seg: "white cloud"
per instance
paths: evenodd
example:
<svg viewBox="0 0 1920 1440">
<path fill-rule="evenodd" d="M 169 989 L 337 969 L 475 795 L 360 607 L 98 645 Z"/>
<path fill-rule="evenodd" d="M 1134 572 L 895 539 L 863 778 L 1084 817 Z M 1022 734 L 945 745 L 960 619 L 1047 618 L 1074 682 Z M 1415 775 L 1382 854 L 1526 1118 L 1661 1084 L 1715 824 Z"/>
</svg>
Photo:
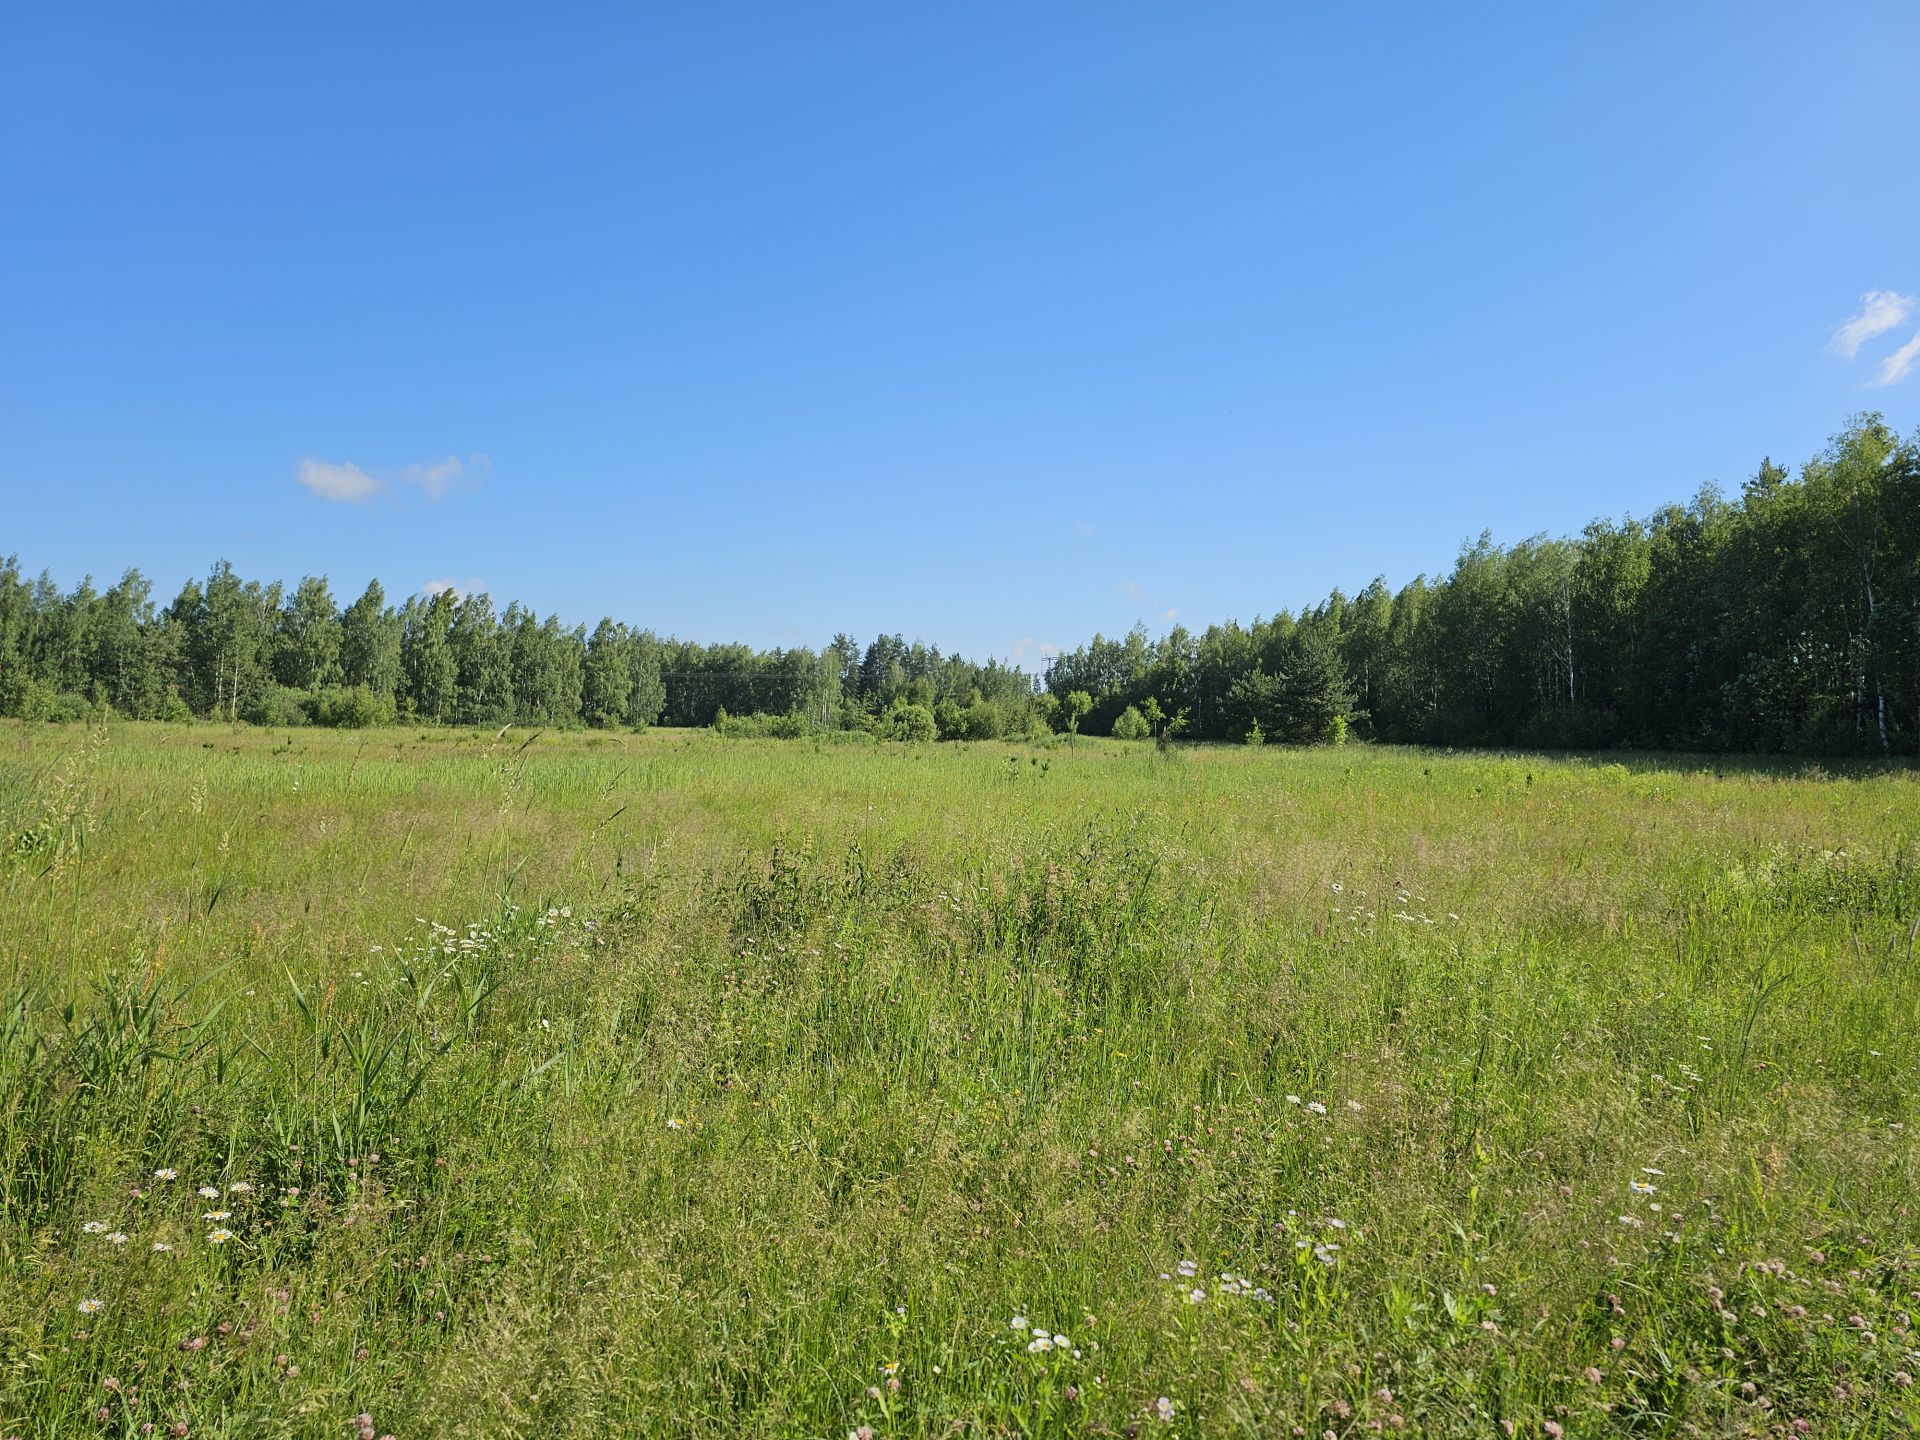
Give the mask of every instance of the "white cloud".
<svg viewBox="0 0 1920 1440">
<path fill-rule="evenodd" d="M 1122 582 L 1115 587 L 1116 591 L 1136 600 L 1146 600 L 1148 595 L 1144 588 L 1135 580 L 1129 579 Z"/>
<path fill-rule="evenodd" d="M 299 482 L 312 493 L 326 500 L 354 503 L 365 500 L 380 492 L 383 487 L 378 480 L 353 463 L 336 464 L 309 457 L 301 462 L 298 473 Z"/>
<path fill-rule="evenodd" d="M 336 464 L 319 458 L 308 458 L 300 462 L 297 478 L 306 489 L 323 499 L 353 503 L 364 501 L 388 490 L 392 472 L 383 469 L 378 475 L 351 463 Z M 476 451 L 463 458 L 449 453 L 443 460 L 408 465 L 397 475 L 398 483 L 420 488 L 430 500 L 440 500 L 463 481 L 475 483 L 493 467 L 488 455 Z"/>
<path fill-rule="evenodd" d="M 1854 359 L 1864 343 L 1902 324 L 1913 311 L 1914 297 L 1884 290 L 1868 292 L 1862 296 L 1860 310 L 1836 329 L 1830 346 L 1834 351 L 1848 359 Z"/>
<path fill-rule="evenodd" d="M 491 469 L 491 459 L 483 453 L 475 452 L 464 459 L 452 454 L 437 462 L 408 465 L 400 476 L 402 483 L 414 485 L 424 490 L 430 500 L 438 500 L 446 494 L 463 478 L 471 474 L 476 478 Z"/>
<path fill-rule="evenodd" d="M 1009 660 L 1016 663 L 1028 658 L 1037 657 L 1045 659 L 1058 656 L 1061 652 L 1061 647 L 1056 644 L 1037 641 L 1034 637 L 1026 636 L 1015 643 L 1009 652 Z"/>
<path fill-rule="evenodd" d="M 1170 624 L 1178 619 L 1179 611 L 1177 608 L 1169 608 L 1161 613 L 1159 617 L 1162 623 L 1166 623 Z"/>
<path fill-rule="evenodd" d="M 420 588 L 420 594 L 430 598 L 450 591 L 457 601 L 486 591 L 486 586 L 483 580 L 476 578 L 461 579 L 441 578 L 425 582 Z"/>
<path fill-rule="evenodd" d="M 1914 371 L 1916 363 L 1920 361 L 1920 331 L 1916 331 L 1906 344 L 1883 360 L 1879 375 L 1872 383 L 1877 387 L 1889 386 L 1903 380 Z"/>
</svg>

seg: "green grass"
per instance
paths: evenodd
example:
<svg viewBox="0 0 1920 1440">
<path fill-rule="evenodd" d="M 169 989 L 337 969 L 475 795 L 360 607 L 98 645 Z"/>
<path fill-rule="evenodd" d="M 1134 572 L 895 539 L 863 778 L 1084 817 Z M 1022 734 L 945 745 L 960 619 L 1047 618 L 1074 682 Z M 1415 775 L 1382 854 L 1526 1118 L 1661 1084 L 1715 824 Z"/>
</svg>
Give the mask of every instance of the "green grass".
<svg viewBox="0 0 1920 1440">
<path fill-rule="evenodd" d="M 1914 1433 L 1920 1248 L 1915 1036 L 1920 1033 L 1920 784 L 1906 771 L 1835 774 L 1669 757 L 1616 762 L 1386 750 L 819 746 L 660 731 L 640 737 L 116 727 L 0 730 L 0 1436 L 355 1436 L 425 1436 L 888 1435 L 1723 1435 Z M 1069 1334 L 1068 1352 L 1030 1350 L 1036 1328 Z"/>
</svg>

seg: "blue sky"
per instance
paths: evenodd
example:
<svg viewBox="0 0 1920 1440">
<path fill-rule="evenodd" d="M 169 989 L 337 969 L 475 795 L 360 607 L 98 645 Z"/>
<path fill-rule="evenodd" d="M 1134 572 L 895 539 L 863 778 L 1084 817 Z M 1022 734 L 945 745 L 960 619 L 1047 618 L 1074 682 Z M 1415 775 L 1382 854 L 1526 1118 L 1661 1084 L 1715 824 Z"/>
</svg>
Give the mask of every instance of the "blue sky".
<svg viewBox="0 0 1920 1440">
<path fill-rule="evenodd" d="M 1749 475 L 1764 454 L 1799 462 L 1861 408 L 1909 430 L 1920 416 L 1920 9 L 1888 6 L 675 5 L 111 6 L 16 0 L 0 13 L 0 544 L 65 583 L 139 564 L 166 594 L 221 555 L 262 579 L 325 572 L 344 598 L 378 575 L 394 594 L 449 580 L 589 622 L 604 612 L 687 637 L 791 645 L 887 629 L 976 655 L 1020 655 L 1145 623 L 1243 618 L 1447 566 L 1464 537 L 1561 533 Z"/>
</svg>

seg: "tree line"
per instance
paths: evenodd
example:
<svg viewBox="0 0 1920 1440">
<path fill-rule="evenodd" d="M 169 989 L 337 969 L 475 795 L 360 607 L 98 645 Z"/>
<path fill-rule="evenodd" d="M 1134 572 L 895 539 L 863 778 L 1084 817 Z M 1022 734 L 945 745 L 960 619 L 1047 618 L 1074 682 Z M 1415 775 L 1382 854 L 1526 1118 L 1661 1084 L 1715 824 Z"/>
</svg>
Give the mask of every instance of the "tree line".
<svg viewBox="0 0 1920 1440">
<path fill-rule="evenodd" d="M 242 579 L 223 561 L 162 606 L 138 570 L 101 592 L 88 580 L 63 593 L 46 574 L 29 581 L 14 558 L 0 564 L 0 713 L 27 719 L 76 718 L 104 707 L 137 718 L 357 726 L 390 723 L 623 727 L 712 725 L 731 735 L 857 730 L 898 739 L 980 739 L 1071 730 L 1119 736 L 1311 743 L 1358 737 L 1419 743 L 1898 754 L 1920 751 L 1920 434 L 1904 440 L 1873 414 L 1859 417 L 1794 474 L 1766 459 L 1734 498 L 1710 487 L 1643 520 L 1596 521 L 1576 537 L 1465 545 L 1448 574 L 1389 590 L 1383 581 L 1269 618 L 1092 640 L 1049 661 L 1042 676 L 883 635 L 863 645 L 843 633 L 819 651 L 683 642 L 606 618 L 591 629 L 452 590 L 390 603 L 378 582 L 342 608 L 323 577 L 293 587 Z"/>
<path fill-rule="evenodd" d="M 0 564 L 0 714 L 32 720 L 76 719 L 106 708 L 136 719 L 245 721 L 265 725 L 365 726 L 390 723 L 618 727 L 735 725 L 738 716 L 791 722 L 773 729 L 862 728 L 905 738 L 968 735 L 985 739 L 1033 729 L 1046 705 L 1030 675 L 995 661 L 980 665 L 895 636 L 883 636 L 863 647 L 843 634 L 821 652 L 678 641 L 606 618 L 590 631 L 514 603 L 496 611 L 490 596 L 443 591 L 391 604 L 377 580 L 342 609 L 324 577 L 306 577 L 293 588 L 241 578 L 225 560 L 162 606 L 137 569 L 103 592 L 86 579 L 64 594 L 45 573 L 30 582 L 13 557 Z"/>
<path fill-rule="evenodd" d="M 1322 740 L 1353 732 L 1384 740 L 1435 744 L 1908 755 L 1920 750 L 1920 433 L 1902 440 L 1877 414 L 1859 417 L 1795 474 L 1767 458 L 1734 498 L 1706 486 L 1686 505 L 1667 505 L 1645 520 L 1595 521 L 1576 537 L 1497 546 L 1486 536 L 1462 549 L 1450 574 L 1390 590 L 1378 579 L 1352 599 L 1338 591 L 1297 615 L 1171 632 L 1155 643 L 1139 630 L 1118 641 L 1100 637 L 1051 663 L 1045 680 L 1054 694 L 1089 696 L 1088 728 L 1107 729 L 1150 700 L 1204 738 Z"/>
</svg>

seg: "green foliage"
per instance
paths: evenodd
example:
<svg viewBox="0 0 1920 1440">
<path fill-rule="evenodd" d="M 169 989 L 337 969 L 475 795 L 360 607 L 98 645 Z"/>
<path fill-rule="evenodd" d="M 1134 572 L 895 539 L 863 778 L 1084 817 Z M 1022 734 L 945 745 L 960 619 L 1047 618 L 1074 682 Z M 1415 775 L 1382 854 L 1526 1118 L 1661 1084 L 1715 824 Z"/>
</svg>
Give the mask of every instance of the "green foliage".
<svg viewBox="0 0 1920 1440">
<path fill-rule="evenodd" d="M 889 711 L 888 738 L 909 742 L 930 742 L 940 737 L 934 713 L 924 705 L 901 703 Z"/>
<path fill-rule="evenodd" d="M 1092 708 L 1092 698 L 1085 690 L 1068 690 L 1059 698 L 1060 709 L 1066 720 L 1066 728 L 1069 733 L 1078 733 L 1081 723 Z"/>
<path fill-rule="evenodd" d="M 1188 709 L 1198 738 L 1242 738 L 1257 724 L 1268 738 L 1315 744 L 1334 734 L 1338 718 L 1364 738 L 1469 745 L 1624 746 L 1879 755 L 1920 754 L 1920 438 L 1902 440 L 1871 414 L 1858 418 L 1794 476 L 1767 459 L 1735 503 L 1705 489 L 1689 505 L 1664 507 L 1646 521 L 1596 522 L 1574 540 L 1533 539 L 1502 550 L 1487 536 L 1463 548 L 1448 576 L 1416 578 L 1394 594 L 1378 579 L 1351 600 L 1338 591 L 1307 611 L 1192 633 L 1177 625 L 1156 642 L 1137 631 L 1117 640 L 1099 636 L 1049 665 L 1046 684 L 1054 695 L 1087 694 L 1095 724 L 1153 696 L 1169 709 Z"/>
<path fill-rule="evenodd" d="M 1148 721 L 1137 708 L 1129 705 L 1114 719 L 1112 733 L 1115 738 L 1128 741 L 1147 739 L 1151 733 Z"/>
<path fill-rule="evenodd" d="M 305 702 L 309 719 L 316 725 L 353 729 L 392 724 L 396 717 L 392 700 L 377 693 L 366 684 L 348 686 L 328 686 L 309 696 Z"/>
<path fill-rule="evenodd" d="M 249 696 L 241 717 L 252 724 L 275 727 L 305 726 L 311 719 L 309 706 L 312 697 L 308 692 L 269 682 Z"/>
<path fill-rule="evenodd" d="M 712 728 L 715 733 L 733 739 L 757 738 L 790 739 L 804 738 L 814 733 L 815 728 L 806 716 L 799 714 L 731 716 L 723 709 L 717 712 Z"/>
</svg>

